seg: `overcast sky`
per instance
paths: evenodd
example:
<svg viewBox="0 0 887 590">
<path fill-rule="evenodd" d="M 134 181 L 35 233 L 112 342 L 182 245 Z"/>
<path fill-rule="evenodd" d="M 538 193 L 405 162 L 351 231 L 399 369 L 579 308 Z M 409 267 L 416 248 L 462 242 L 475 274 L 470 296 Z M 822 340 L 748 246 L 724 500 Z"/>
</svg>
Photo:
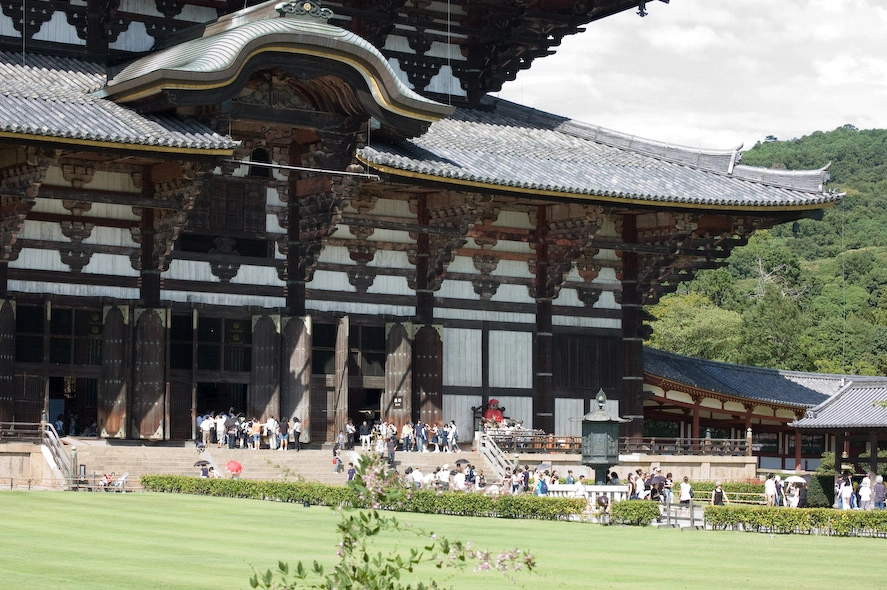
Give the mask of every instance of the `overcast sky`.
<svg viewBox="0 0 887 590">
<path fill-rule="evenodd" d="M 852 124 L 861 129 L 887 128 L 887 0 L 671 0 L 669 5 L 655 0 L 647 3 L 648 16 L 640 18 L 634 9 L 587 25 L 587 31 L 565 38 L 555 55 L 535 60 L 533 66 L 504 87 L 497 96 L 559 115 L 647 138 L 694 147 L 731 149 L 743 143 L 746 150 L 770 134 L 782 140 Z"/>
</svg>

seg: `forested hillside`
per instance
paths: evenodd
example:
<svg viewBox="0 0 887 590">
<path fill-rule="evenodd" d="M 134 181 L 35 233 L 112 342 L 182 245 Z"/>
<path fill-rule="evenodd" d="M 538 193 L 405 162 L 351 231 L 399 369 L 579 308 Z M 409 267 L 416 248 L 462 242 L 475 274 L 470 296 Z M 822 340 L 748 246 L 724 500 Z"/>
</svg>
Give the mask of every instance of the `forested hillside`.
<svg viewBox="0 0 887 590">
<path fill-rule="evenodd" d="M 746 246 L 735 250 L 724 268 L 700 272 L 694 281 L 681 285 L 677 293 L 665 297 L 648 311 L 658 319 L 652 322 L 653 332 L 648 345 L 673 352 L 715 360 L 784 369 L 887 376 L 887 130 L 860 130 L 848 125 L 830 132 L 819 132 L 797 139 L 759 143 L 743 154 L 742 164 L 789 169 L 814 169 L 830 163 L 831 189 L 847 193 L 843 203 L 826 211 L 820 220 L 807 219 L 756 233 Z"/>
</svg>

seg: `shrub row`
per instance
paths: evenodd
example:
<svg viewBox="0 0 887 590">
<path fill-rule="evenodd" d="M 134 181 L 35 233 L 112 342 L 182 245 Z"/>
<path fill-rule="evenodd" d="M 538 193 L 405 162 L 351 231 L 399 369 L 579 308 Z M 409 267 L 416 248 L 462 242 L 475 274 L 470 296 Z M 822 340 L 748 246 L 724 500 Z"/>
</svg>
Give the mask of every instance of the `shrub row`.
<svg viewBox="0 0 887 590">
<path fill-rule="evenodd" d="M 614 523 L 639 526 L 647 526 L 656 518 L 660 516 L 659 507 L 659 503 L 655 501 L 643 500 L 630 500 L 613 503 L 611 507 L 611 518 Z"/>
<path fill-rule="evenodd" d="M 366 507 L 365 503 L 357 493 L 346 487 L 316 483 L 298 482 L 277 482 L 237 479 L 213 479 L 165 475 L 146 475 L 141 477 L 141 483 L 146 490 L 158 492 L 181 493 L 299 503 L 308 503 L 313 505 Z M 585 499 L 565 498 L 545 498 L 527 494 L 495 497 L 476 493 L 452 492 L 439 492 L 428 490 L 415 490 L 405 495 L 403 501 L 396 506 L 382 507 L 408 512 L 488 517 L 558 520 L 567 519 L 583 513 L 587 506 Z"/>
<path fill-rule="evenodd" d="M 752 506 L 732 506 L 709 506 L 705 508 L 705 523 L 716 529 L 739 529 L 747 531 L 778 533 L 795 533 L 854 536 L 887 536 L 887 511 L 836 510 L 825 508 L 812 508 L 796 509 L 780 507 Z"/>
</svg>

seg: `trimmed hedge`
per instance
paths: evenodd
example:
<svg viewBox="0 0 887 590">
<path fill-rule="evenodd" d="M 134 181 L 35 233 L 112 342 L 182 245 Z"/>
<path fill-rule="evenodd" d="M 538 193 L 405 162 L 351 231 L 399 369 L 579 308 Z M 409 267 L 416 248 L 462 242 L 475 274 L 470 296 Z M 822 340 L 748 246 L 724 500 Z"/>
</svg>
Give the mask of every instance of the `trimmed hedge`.
<svg viewBox="0 0 887 590">
<path fill-rule="evenodd" d="M 541 497 L 527 494 L 495 497 L 476 493 L 452 492 L 439 492 L 431 490 L 408 490 L 405 499 L 396 506 L 387 506 L 383 508 L 407 512 L 487 517 L 557 520 L 570 519 L 585 512 L 587 503 L 585 499 Z M 181 493 L 299 503 L 309 503 L 314 505 L 337 506 L 344 505 L 366 509 L 366 502 L 348 487 L 316 483 L 296 482 L 277 482 L 237 479 L 214 479 L 164 475 L 146 475 L 141 477 L 141 484 L 146 490 L 158 492 Z"/>
<path fill-rule="evenodd" d="M 660 504 L 656 501 L 644 500 L 628 500 L 613 503 L 611 507 L 611 518 L 614 523 L 641 526 L 649 526 L 653 520 L 660 516 L 659 508 Z"/>
<path fill-rule="evenodd" d="M 775 533 L 795 533 L 852 536 L 887 536 L 887 511 L 836 510 L 827 508 L 811 508 L 797 509 L 781 507 L 751 506 L 731 506 L 706 506 L 705 511 L 705 522 L 713 528 Z"/>
</svg>

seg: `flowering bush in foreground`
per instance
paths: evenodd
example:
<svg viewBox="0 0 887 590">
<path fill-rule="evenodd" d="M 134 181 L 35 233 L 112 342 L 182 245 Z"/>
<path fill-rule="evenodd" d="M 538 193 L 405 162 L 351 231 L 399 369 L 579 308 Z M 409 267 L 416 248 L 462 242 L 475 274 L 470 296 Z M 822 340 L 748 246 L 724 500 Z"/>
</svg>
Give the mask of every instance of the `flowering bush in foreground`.
<svg viewBox="0 0 887 590">
<path fill-rule="evenodd" d="M 376 458 L 366 455 L 361 459 L 357 468 L 358 473 L 348 486 L 368 509 L 356 511 L 339 508 L 341 519 L 337 528 L 342 537 L 337 549 L 338 562 L 330 571 L 315 561 L 310 568 L 299 562 L 292 570 L 286 562 L 279 562 L 277 571 L 255 572 L 250 580 L 251 587 L 266 590 L 286 590 L 300 588 L 351 590 L 418 590 L 443 588 L 435 579 L 427 583 L 420 581 L 414 583 L 401 580 L 402 574 L 412 571 L 423 562 L 433 564 L 437 569 L 473 567 L 475 571 L 495 570 L 509 576 L 514 572 L 533 569 L 536 564 L 532 555 L 519 549 L 494 553 L 474 548 L 472 544 L 437 536 L 432 533 L 400 523 L 397 519 L 384 513 L 379 509 L 395 507 L 404 501 L 411 492 L 396 481 L 395 474 Z M 408 555 L 403 555 L 397 550 L 373 552 L 367 546 L 384 533 L 398 535 L 413 534 L 420 540 L 418 548 L 411 547 Z"/>
</svg>

